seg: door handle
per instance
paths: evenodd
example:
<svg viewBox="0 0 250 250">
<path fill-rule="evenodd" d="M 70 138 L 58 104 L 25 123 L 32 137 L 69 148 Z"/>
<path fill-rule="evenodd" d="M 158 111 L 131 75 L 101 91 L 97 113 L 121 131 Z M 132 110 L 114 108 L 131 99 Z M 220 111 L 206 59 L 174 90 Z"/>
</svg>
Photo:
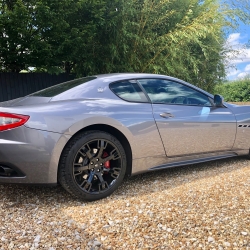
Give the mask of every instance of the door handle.
<svg viewBox="0 0 250 250">
<path fill-rule="evenodd" d="M 173 118 L 174 116 L 174 115 L 170 113 L 164 113 L 166 112 L 160 114 L 160 116 L 164 118 Z"/>
</svg>

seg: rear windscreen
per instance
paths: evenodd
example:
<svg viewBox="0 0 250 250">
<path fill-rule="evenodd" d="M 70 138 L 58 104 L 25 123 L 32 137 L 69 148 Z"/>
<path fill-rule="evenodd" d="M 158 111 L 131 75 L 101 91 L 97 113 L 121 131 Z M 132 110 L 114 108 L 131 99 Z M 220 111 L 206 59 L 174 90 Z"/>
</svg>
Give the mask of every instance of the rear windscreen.
<svg viewBox="0 0 250 250">
<path fill-rule="evenodd" d="M 34 96 L 49 97 L 53 97 L 66 91 L 77 86 L 95 79 L 98 77 L 85 77 L 83 78 L 82 78 L 66 82 L 59 84 L 56 85 L 42 90 L 34 93 L 28 96 Z"/>
</svg>

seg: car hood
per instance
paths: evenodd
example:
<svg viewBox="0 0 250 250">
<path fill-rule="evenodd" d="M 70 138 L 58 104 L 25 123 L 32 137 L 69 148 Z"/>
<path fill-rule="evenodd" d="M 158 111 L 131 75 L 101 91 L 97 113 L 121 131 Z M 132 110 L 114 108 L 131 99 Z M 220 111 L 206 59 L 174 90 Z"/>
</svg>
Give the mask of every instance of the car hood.
<svg viewBox="0 0 250 250">
<path fill-rule="evenodd" d="M 29 96 L 25 96 L 27 97 L 23 97 L 11 100 L 10 101 L 0 102 L 0 107 L 11 107 L 22 106 L 26 106 L 38 104 L 47 103 L 51 100 L 51 97 L 47 97 Z"/>
</svg>

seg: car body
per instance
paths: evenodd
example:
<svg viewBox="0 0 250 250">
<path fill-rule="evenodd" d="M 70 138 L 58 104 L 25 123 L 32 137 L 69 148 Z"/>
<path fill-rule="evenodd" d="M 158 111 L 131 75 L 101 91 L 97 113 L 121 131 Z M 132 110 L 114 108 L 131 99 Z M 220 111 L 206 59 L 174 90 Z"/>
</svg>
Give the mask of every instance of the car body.
<svg viewBox="0 0 250 250">
<path fill-rule="evenodd" d="M 0 103 L 0 183 L 55 184 L 59 181 L 67 191 L 78 197 L 87 200 L 94 200 L 106 197 L 114 191 L 120 184 L 125 175 L 132 175 L 155 170 L 242 155 L 248 155 L 250 146 L 250 106 L 239 106 L 223 102 L 219 95 L 214 96 L 184 81 L 169 76 L 150 74 L 120 73 L 93 76 L 66 82 L 18 99 Z"/>
</svg>

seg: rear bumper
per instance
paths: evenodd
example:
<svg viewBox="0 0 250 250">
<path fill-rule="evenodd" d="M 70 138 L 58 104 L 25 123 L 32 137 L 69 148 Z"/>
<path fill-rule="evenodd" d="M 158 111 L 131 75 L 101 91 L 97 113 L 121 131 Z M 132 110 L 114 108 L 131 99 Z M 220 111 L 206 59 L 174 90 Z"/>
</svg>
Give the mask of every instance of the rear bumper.
<svg viewBox="0 0 250 250">
<path fill-rule="evenodd" d="M 0 132 L 0 166 L 2 166 L 0 173 L 0 183 L 13 183 L 20 184 L 18 183 L 29 184 L 57 184 L 57 176 L 58 164 L 61 153 L 62 150 L 68 140 L 64 135 L 57 133 L 33 129 L 23 126 L 18 128 L 6 131 Z M 2 171 L 5 167 L 15 170 L 12 172 L 7 174 Z"/>
</svg>

